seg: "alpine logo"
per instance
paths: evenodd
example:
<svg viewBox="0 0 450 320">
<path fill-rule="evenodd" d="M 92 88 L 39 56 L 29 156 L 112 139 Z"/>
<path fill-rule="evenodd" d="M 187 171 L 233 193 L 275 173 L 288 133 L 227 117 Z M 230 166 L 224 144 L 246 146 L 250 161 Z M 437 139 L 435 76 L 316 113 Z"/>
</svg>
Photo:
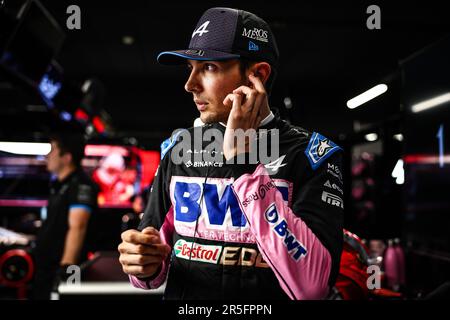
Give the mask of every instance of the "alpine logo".
<svg viewBox="0 0 450 320">
<path fill-rule="evenodd" d="M 251 41 L 249 41 L 249 43 L 248 50 L 251 51 L 259 51 L 259 46 L 253 42 Z"/>
<path fill-rule="evenodd" d="M 217 264 L 219 260 L 222 250 L 222 246 L 205 245 L 196 243 L 188 242 L 180 238 L 174 245 L 174 250 L 176 257 L 188 260 L 204 262 L 213 264 Z"/>
<path fill-rule="evenodd" d="M 322 201 L 333 206 L 336 206 L 343 209 L 344 208 L 343 204 L 343 200 L 340 197 L 330 193 L 323 191 L 321 199 L 322 199 Z"/>
<path fill-rule="evenodd" d="M 282 163 L 286 155 L 283 155 L 277 159 L 265 165 L 265 167 L 268 171 L 270 175 L 275 174 L 278 172 L 279 168 L 283 167 L 287 165 L 287 163 Z"/>
<path fill-rule="evenodd" d="M 210 32 L 205 28 L 207 28 L 210 22 L 211 21 L 206 21 L 196 29 L 193 33 L 191 38 L 193 38 L 197 33 L 200 37 L 201 36 L 205 33 L 206 33 Z"/>
<path fill-rule="evenodd" d="M 285 219 L 280 218 L 275 204 L 273 203 L 265 210 L 264 216 L 267 222 L 272 225 L 272 229 L 278 237 L 283 239 L 283 243 L 287 250 L 295 261 L 298 261 L 307 254 L 307 251 L 303 244 L 295 238 L 295 237 L 289 229 L 287 223 Z"/>
<path fill-rule="evenodd" d="M 261 41 L 264 42 L 268 42 L 268 31 L 261 29 L 255 28 L 246 30 L 248 29 L 244 28 L 243 31 L 242 36 L 255 40 Z"/>
</svg>

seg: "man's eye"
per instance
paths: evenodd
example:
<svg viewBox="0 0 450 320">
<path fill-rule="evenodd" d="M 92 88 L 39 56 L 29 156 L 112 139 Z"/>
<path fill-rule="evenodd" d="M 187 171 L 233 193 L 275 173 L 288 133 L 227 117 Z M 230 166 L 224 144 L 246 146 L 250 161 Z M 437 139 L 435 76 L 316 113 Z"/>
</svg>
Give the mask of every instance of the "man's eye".
<svg viewBox="0 0 450 320">
<path fill-rule="evenodd" d="M 213 64 L 206 63 L 204 66 L 205 70 L 211 71 L 215 71 L 217 69 L 215 65 Z"/>
</svg>

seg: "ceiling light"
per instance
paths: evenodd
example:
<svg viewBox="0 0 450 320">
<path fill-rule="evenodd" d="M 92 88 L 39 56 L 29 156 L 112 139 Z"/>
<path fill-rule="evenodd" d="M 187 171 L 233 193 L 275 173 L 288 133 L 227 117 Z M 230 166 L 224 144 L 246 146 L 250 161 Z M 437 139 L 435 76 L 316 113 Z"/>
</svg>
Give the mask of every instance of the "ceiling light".
<svg viewBox="0 0 450 320">
<path fill-rule="evenodd" d="M 122 39 L 122 43 L 125 45 L 132 45 L 134 43 L 135 39 L 131 36 L 123 36 Z"/>
<path fill-rule="evenodd" d="M 50 152 L 51 148 L 50 143 L 38 143 L 16 142 L 0 142 L 0 151 L 17 154 L 28 155 L 46 155 Z"/>
<path fill-rule="evenodd" d="M 447 93 L 424 101 L 413 105 L 411 109 L 413 113 L 417 113 L 443 104 L 450 101 L 450 93 Z"/>
<path fill-rule="evenodd" d="M 285 107 L 288 109 L 291 109 L 292 107 L 292 101 L 290 97 L 285 97 L 284 100 Z"/>
<path fill-rule="evenodd" d="M 353 109 L 371 100 L 387 91 L 388 87 L 386 84 L 380 84 L 376 86 L 353 98 L 348 101 L 347 102 L 347 107 L 351 109 Z"/>
<path fill-rule="evenodd" d="M 92 81 L 90 80 L 86 80 L 83 84 L 81 90 L 82 88 L 82 92 L 85 93 L 88 91 L 92 83 Z"/>
<path fill-rule="evenodd" d="M 375 133 L 370 133 L 365 135 L 365 139 L 370 142 L 376 141 L 378 139 L 378 135 Z"/>
</svg>

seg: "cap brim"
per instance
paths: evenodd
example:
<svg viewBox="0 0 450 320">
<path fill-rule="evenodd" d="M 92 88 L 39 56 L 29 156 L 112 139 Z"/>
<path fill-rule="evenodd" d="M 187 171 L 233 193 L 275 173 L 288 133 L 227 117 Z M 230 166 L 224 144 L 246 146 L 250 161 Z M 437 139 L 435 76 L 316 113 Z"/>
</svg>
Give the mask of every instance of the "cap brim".
<svg viewBox="0 0 450 320">
<path fill-rule="evenodd" d="M 157 60 L 160 64 L 167 65 L 177 65 L 185 63 L 186 59 L 202 61 L 213 61 L 235 59 L 240 58 L 240 55 L 236 54 L 232 54 L 224 52 L 213 50 L 201 50 L 188 49 L 184 50 L 166 51 L 160 53 L 157 58 Z"/>
</svg>

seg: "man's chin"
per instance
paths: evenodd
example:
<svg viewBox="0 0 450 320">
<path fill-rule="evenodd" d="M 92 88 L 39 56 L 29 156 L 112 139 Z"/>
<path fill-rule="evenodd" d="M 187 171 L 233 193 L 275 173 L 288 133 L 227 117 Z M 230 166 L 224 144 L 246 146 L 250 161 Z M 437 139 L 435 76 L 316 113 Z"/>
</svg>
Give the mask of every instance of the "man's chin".
<svg viewBox="0 0 450 320">
<path fill-rule="evenodd" d="M 200 119 L 204 124 L 209 124 L 217 122 L 214 116 L 214 115 L 202 113 L 201 112 Z"/>
<path fill-rule="evenodd" d="M 216 114 L 208 114 L 204 112 L 205 113 L 201 113 L 200 118 L 200 119 L 204 124 L 208 124 L 222 122 L 227 122 L 227 119 L 221 119 L 224 118 Z"/>
</svg>

